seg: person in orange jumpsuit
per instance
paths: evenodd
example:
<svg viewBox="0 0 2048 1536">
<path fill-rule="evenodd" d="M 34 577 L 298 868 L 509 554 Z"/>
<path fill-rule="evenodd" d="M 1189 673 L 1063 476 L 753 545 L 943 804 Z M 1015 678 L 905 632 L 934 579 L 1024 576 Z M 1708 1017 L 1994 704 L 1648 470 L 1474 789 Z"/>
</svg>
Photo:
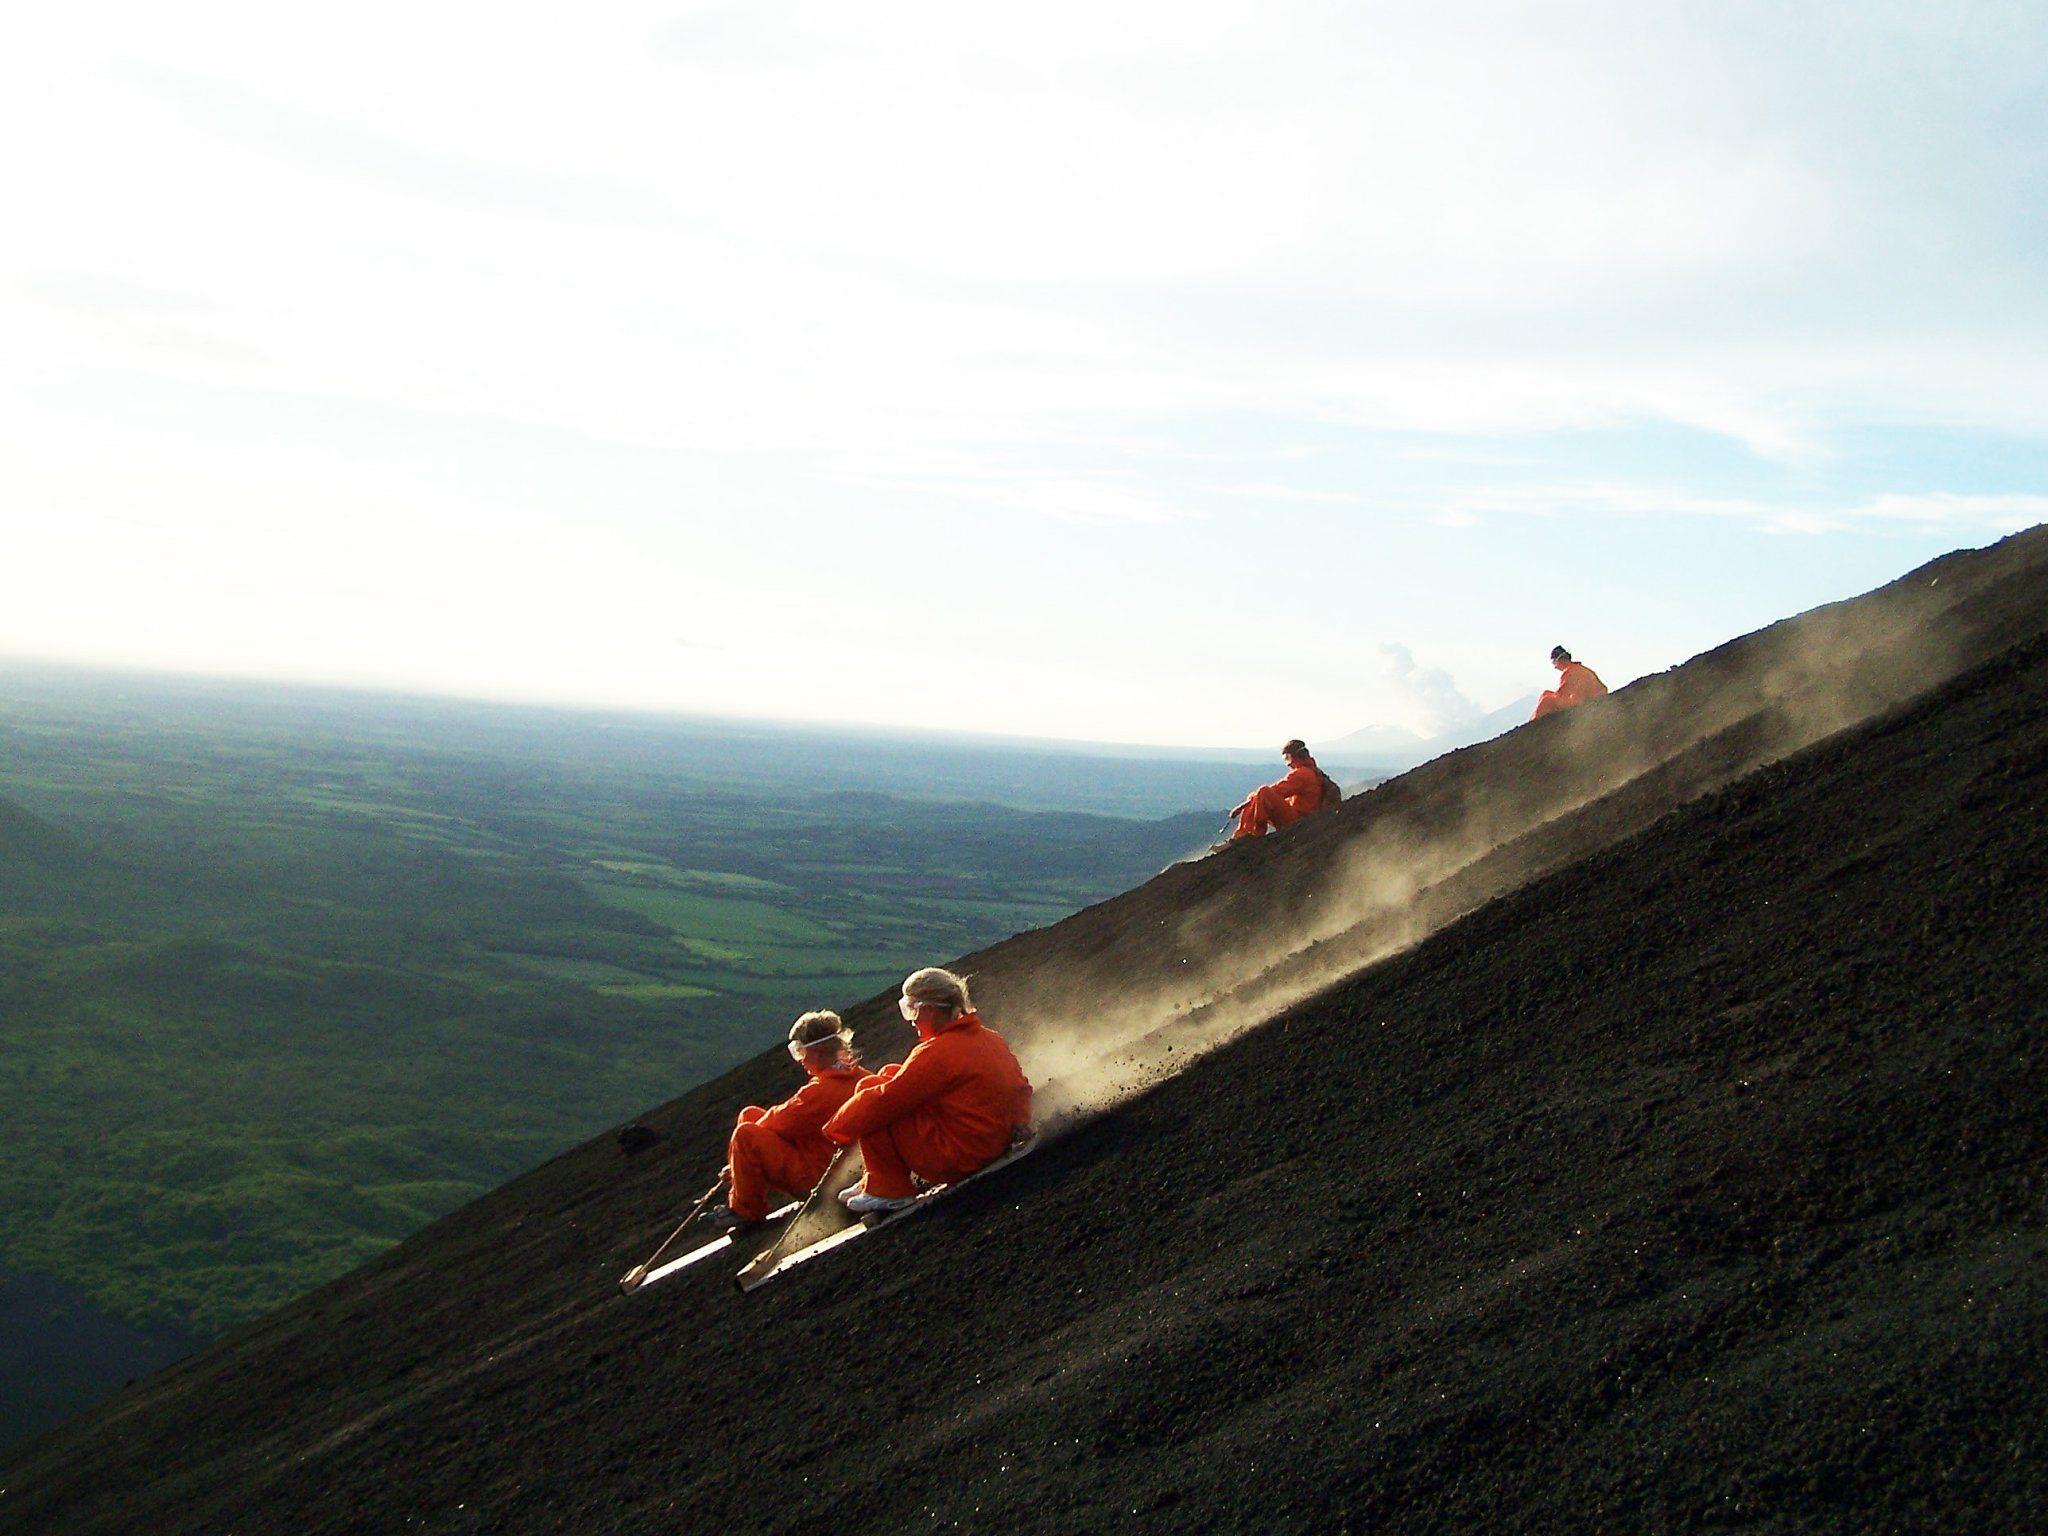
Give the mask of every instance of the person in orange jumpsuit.
<svg viewBox="0 0 2048 1536">
<path fill-rule="evenodd" d="M 818 1184 L 838 1149 L 823 1133 L 826 1123 L 851 1098 L 865 1073 L 851 1052 L 851 1035 L 836 1012 L 822 1011 L 805 1014 L 791 1027 L 788 1050 L 810 1079 L 798 1092 L 769 1109 L 751 1105 L 742 1110 L 729 1142 L 727 1172 L 730 1182 L 727 1206 L 706 1214 L 714 1225 L 736 1226 L 757 1223 L 767 1218 L 772 1191 L 802 1196 Z"/>
<path fill-rule="evenodd" d="M 1234 810 L 1239 822 L 1229 841 L 1258 836 L 1289 825 L 1321 809 L 1324 797 L 1324 776 L 1303 741 L 1294 738 L 1285 744 L 1281 751 L 1290 771 L 1280 780 L 1257 789 Z"/>
<path fill-rule="evenodd" d="M 867 1078 L 824 1127 L 824 1136 L 842 1145 L 858 1141 L 865 1168 L 864 1181 L 841 1196 L 850 1211 L 863 1215 L 900 1209 L 914 1202 L 913 1176 L 930 1185 L 950 1183 L 973 1174 L 1005 1152 L 1030 1126 L 1032 1088 L 1009 1046 L 974 1011 L 965 981 L 949 971 L 929 967 L 906 978 L 898 1009 L 916 1026 L 918 1042 L 904 1061 Z"/>
<path fill-rule="evenodd" d="M 1576 662 L 1562 645 L 1557 645 L 1550 654 L 1551 663 L 1560 673 L 1558 688 L 1542 693 L 1531 717 L 1532 721 L 1607 694 L 1608 690 L 1595 673 L 1583 664 Z"/>
</svg>

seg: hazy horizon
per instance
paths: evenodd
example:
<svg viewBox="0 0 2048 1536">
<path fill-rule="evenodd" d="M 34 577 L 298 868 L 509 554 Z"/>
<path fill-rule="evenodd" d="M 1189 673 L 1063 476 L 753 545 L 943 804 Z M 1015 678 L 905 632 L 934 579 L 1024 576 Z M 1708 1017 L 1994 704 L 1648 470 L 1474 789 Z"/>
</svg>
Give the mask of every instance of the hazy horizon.
<svg viewBox="0 0 2048 1536">
<path fill-rule="evenodd" d="M 2048 517 L 2048 265 L 2032 217 L 2048 192 L 2048 16 L 2026 5 L 1545 6 L 1525 3 L 1042 6 L 1016 13 L 898 0 L 861 7 L 607 0 L 576 10 L 371 2 L 328 16 L 224 0 L 177 9 L 91 0 L 25 17 L 0 68 L 14 227 L 0 264 L 2 650 L 96 665 L 560 705 L 1192 748 L 1334 738 L 1375 723 L 1434 735 L 1545 685 L 1555 642 L 1619 685 L 1771 621 Z"/>
<path fill-rule="evenodd" d="M 86 679 L 99 686 L 133 685 L 210 694 L 225 699 L 289 701 L 298 696 L 322 700 L 493 711 L 507 715 L 558 715 L 602 725 L 616 721 L 817 736 L 1011 750 L 1142 758 L 1154 756 L 1233 764 L 1277 758 L 1278 744 L 1240 745 L 1209 743 L 1180 744 L 1033 736 L 994 731 L 948 730 L 870 722 L 683 710 L 654 705 L 604 705 L 578 701 L 388 688 L 310 679 L 243 674 L 160 670 L 0 652 L 0 678 Z"/>
</svg>

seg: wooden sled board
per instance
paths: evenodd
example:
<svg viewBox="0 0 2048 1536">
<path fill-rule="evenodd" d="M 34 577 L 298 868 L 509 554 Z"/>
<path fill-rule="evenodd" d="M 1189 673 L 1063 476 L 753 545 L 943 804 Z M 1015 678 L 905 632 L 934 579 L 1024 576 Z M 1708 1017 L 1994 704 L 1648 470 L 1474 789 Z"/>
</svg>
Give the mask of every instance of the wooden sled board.
<svg viewBox="0 0 2048 1536">
<path fill-rule="evenodd" d="M 733 1245 L 735 1233 L 729 1231 L 721 1236 L 672 1260 L 649 1272 L 631 1294 L 639 1294 L 657 1281 L 708 1258 Z M 797 1211 L 801 1202 L 792 1202 L 770 1212 L 766 1220 L 771 1223 L 786 1218 Z"/>
<path fill-rule="evenodd" d="M 1026 1156 L 1040 1145 L 1041 1138 L 1034 1136 L 968 1177 L 953 1183 L 934 1187 L 919 1194 L 911 1205 L 896 1211 L 863 1218 L 824 1238 L 784 1256 L 771 1267 L 750 1276 L 743 1271 L 735 1280 L 742 1292 L 755 1290 L 794 1267 L 851 1242 L 866 1234 L 916 1215 L 954 1191 L 996 1172 Z"/>
<path fill-rule="evenodd" d="M 822 1178 L 767 1246 L 755 1254 L 735 1276 L 736 1282 L 749 1280 L 778 1264 L 785 1255 L 818 1240 L 819 1232 L 834 1233 L 852 1218 L 835 1198 L 860 1179 L 863 1169 L 856 1144 L 840 1147 Z"/>
</svg>

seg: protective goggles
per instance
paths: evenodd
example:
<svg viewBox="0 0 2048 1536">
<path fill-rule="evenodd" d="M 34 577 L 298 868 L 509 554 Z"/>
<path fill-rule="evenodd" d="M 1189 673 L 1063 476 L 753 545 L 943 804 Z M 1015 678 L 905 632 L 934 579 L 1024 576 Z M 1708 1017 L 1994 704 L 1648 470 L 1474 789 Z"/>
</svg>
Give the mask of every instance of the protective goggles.
<svg viewBox="0 0 2048 1536">
<path fill-rule="evenodd" d="M 831 1043 L 837 1043 L 842 1049 L 851 1047 L 853 1037 L 851 1030 L 843 1030 L 835 1035 L 825 1035 L 807 1042 L 794 1040 L 789 1041 L 787 1045 L 788 1052 L 793 1060 L 801 1063 L 810 1051 Z"/>
</svg>

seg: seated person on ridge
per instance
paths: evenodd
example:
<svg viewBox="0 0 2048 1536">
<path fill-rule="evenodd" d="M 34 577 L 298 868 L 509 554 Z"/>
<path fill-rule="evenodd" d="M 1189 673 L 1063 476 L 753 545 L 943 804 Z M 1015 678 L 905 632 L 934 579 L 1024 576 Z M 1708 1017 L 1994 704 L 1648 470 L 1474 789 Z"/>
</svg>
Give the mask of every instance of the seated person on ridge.
<svg viewBox="0 0 2048 1536">
<path fill-rule="evenodd" d="M 1325 777 L 1302 740 L 1289 740 L 1281 750 L 1290 771 L 1280 780 L 1257 789 L 1235 809 L 1239 822 L 1229 841 L 1258 836 L 1289 825 L 1323 808 Z"/>
<path fill-rule="evenodd" d="M 836 1012 L 818 1011 L 802 1015 L 790 1029 L 788 1050 L 810 1079 L 797 1093 L 767 1110 L 753 1105 L 742 1110 L 729 1142 L 727 1175 L 730 1180 L 727 1207 L 707 1214 L 712 1223 L 734 1226 L 761 1222 L 768 1215 L 771 1191 L 801 1196 L 811 1191 L 825 1173 L 837 1148 L 822 1132 L 827 1121 L 847 1102 L 865 1074 L 851 1052 L 851 1035 Z"/>
<path fill-rule="evenodd" d="M 999 1035 L 984 1026 L 973 1008 L 965 980 L 941 968 L 926 968 L 906 978 L 898 1008 L 916 1026 L 919 1041 L 905 1060 L 863 1080 L 853 1095 L 824 1127 L 824 1136 L 841 1145 L 858 1140 L 865 1168 L 863 1183 L 841 1195 L 849 1211 L 863 1215 L 900 1209 L 914 1202 L 913 1176 L 931 1185 L 954 1182 L 976 1172 L 1001 1155 L 1029 1128 L 1032 1089 L 1013 1053 Z"/>
<path fill-rule="evenodd" d="M 1542 693 L 1530 719 L 1539 719 L 1551 713 L 1569 708 L 1606 694 L 1608 690 L 1591 669 L 1575 661 L 1563 646 L 1557 645 L 1550 653 L 1551 662 L 1560 674 L 1558 688 Z"/>
</svg>

